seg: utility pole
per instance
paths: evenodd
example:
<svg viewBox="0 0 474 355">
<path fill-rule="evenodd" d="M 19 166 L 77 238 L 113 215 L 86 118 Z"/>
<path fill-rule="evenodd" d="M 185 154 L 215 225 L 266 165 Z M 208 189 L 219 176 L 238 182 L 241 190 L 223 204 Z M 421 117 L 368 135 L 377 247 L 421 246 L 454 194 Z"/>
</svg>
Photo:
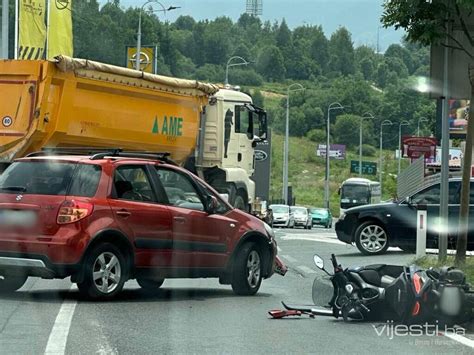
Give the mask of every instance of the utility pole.
<svg viewBox="0 0 474 355">
<path fill-rule="evenodd" d="M 295 83 L 290 85 L 287 89 L 286 117 L 285 136 L 284 152 L 283 173 L 283 191 L 282 196 L 285 204 L 290 205 L 290 201 L 288 201 L 288 166 L 289 144 L 289 118 L 290 96 L 290 92 L 305 90 L 305 89 L 300 83 Z"/>
<path fill-rule="evenodd" d="M 327 119 L 326 154 L 326 162 L 325 185 L 325 207 L 329 210 L 330 201 L 329 203 L 330 197 L 329 185 L 330 171 L 330 114 L 331 110 L 338 109 L 342 110 L 345 108 L 338 102 L 332 102 L 328 108 Z"/>
</svg>

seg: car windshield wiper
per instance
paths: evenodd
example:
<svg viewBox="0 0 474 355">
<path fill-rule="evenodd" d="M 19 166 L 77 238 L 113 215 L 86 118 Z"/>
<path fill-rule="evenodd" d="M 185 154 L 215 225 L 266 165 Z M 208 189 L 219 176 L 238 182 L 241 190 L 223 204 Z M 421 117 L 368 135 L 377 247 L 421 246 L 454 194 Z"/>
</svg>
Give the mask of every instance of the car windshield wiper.
<svg viewBox="0 0 474 355">
<path fill-rule="evenodd" d="M 0 187 L 0 190 L 5 191 L 22 192 L 26 192 L 26 188 L 21 186 L 9 186 L 5 187 Z"/>
</svg>

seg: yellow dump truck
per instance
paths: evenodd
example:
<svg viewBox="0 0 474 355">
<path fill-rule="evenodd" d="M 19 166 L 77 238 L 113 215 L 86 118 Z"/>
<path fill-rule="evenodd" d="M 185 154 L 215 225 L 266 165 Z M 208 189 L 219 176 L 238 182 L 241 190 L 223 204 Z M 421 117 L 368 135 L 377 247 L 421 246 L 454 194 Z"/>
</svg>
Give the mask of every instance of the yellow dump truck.
<svg viewBox="0 0 474 355">
<path fill-rule="evenodd" d="M 267 130 L 266 113 L 253 105 L 250 97 L 242 92 L 226 89 L 219 89 L 216 85 L 156 75 L 91 61 L 58 56 L 55 61 L 39 61 L 5 60 L 0 62 L 0 163 L 4 167 L 14 159 L 45 148 L 54 147 L 93 147 L 170 153 L 172 159 L 201 176 L 221 193 L 226 194 L 233 205 L 242 209 L 249 209 L 255 198 L 255 183 L 250 179 L 254 170 L 254 148 L 257 141 L 265 139 Z"/>
</svg>

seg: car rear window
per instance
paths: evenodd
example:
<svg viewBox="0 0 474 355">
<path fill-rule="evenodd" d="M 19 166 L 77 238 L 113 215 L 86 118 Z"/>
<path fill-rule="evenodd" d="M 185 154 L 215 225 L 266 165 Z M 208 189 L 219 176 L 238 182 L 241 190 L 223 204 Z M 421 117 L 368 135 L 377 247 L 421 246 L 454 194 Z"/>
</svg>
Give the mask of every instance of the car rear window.
<svg viewBox="0 0 474 355">
<path fill-rule="evenodd" d="M 77 164 L 74 176 L 68 194 L 72 196 L 93 197 L 96 193 L 101 174 L 102 169 L 99 165 L 85 164 Z"/>
<path fill-rule="evenodd" d="M 324 215 L 324 216 L 328 214 L 327 210 L 323 209 L 311 209 L 310 212 L 313 213 L 317 214 Z"/>
<path fill-rule="evenodd" d="M 96 192 L 100 176 L 101 170 L 100 166 L 84 164 L 50 161 L 36 161 L 34 162 L 16 162 L 9 166 L 0 177 L 0 193 L 16 193 L 27 194 L 50 195 L 69 195 L 89 197 L 93 196 Z"/>
</svg>

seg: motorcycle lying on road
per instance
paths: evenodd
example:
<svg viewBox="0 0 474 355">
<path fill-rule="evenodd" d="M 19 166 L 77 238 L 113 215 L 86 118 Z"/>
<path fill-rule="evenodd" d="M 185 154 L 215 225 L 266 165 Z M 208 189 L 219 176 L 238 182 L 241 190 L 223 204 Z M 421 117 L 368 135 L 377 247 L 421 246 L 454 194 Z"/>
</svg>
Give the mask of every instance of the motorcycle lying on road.
<svg viewBox="0 0 474 355">
<path fill-rule="evenodd" d="M 268 312 L 272 318 L 307 315 L 312 317 L 319 316 L 332 316 L 336 318 L 342 317 L 345 321 L 352 320 L 392 320 L 407 324 L 437 321 L 446 324 L 460 324 L 473 319 L 474 295 L 466 281 L 464 273 L 460 269 L 446 267 L 439 269 L 431 269 L 425 270 L 413 265 L 407 267 L 403 266 L 380 264 L 343 269 L 337 261 L 336 256 L 332 253 L 331 260 L 334 271 L 331 275 L 325 268 L 323 259 L 317 255 L 313 256 L 317 267 L 328 275 L 332 284 L 332 299 L 323 307 L 315 305 L 321 301 L 319 291 L 324 283 L 319 277 L 315 278 L 312 291 L 314 305 L 301 305 L 282 303 L 286 310 L 274 310 Z"/>
</svg>

